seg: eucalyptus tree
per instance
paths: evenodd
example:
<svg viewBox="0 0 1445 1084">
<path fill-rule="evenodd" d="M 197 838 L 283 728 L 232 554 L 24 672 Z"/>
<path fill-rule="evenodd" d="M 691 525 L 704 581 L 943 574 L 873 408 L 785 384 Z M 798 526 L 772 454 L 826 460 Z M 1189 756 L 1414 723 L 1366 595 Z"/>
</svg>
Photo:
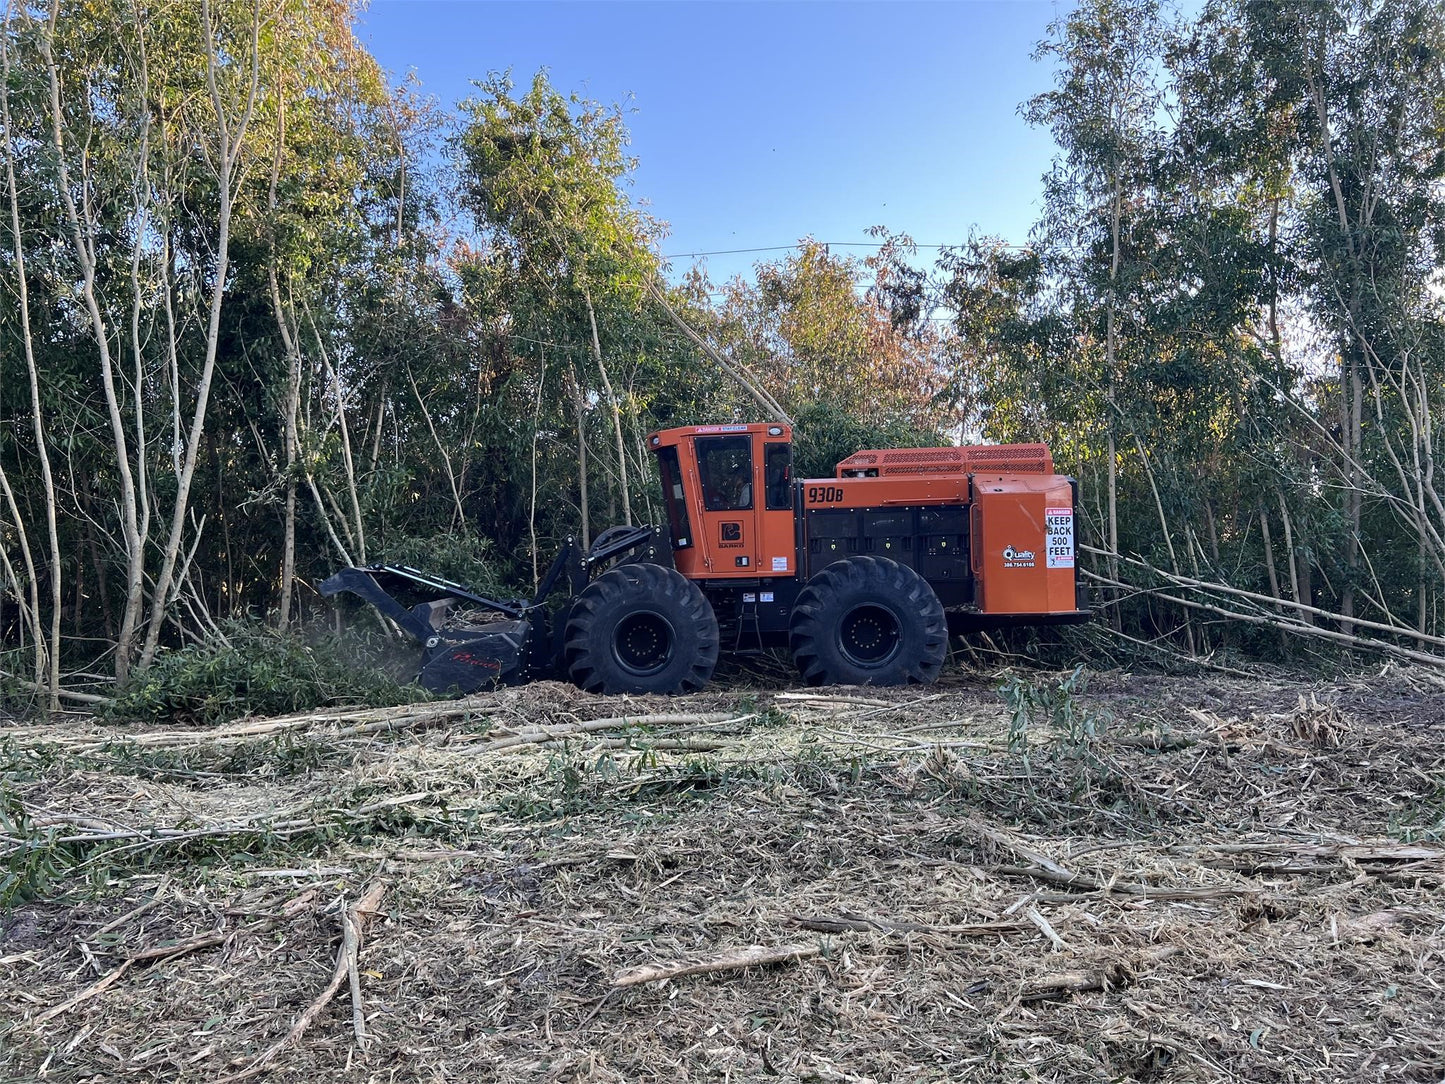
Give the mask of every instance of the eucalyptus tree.
<svg viewBox="0 0 1445 1084">
<path fill-rule="evenodd" d="M 1183 130 L 1188 132 L 1196 168 L 1215 178 L 1224 199 L 1261 193 L 1269 200 L 1268 243 L 1273 257 L 1268 339 L 1278 367 L 1282 346 L 1276 295 L 1297 306 L 1294 355 L 1301 358 L 1300 340 L 1313 330 L 1334 363 L 1269 376 L 1295 423 L 1284 432 L 1286 442 L 1313 451 L 1304 458 L 1326 466 L 1335 508 L 1324 518 L 1335 520 L 1331 576 L 1342 629 L 1350 632 L 1362 592 L 1377 613 L 1397 622 L 1396 609 L 1414 602 L 1413 624 L 1423 632 L 1445 572 L 1445 506 L 1434 466 L 1442 447 L 1436 421 L 1445 407 L 1438 348 L 1443 318 L 1438 290 L 1445 232 L 1445 156 L 1438 134 L 1445 129 L 1445 14 L 1437 4 L 1415 0 L 1355 0 L 1277 5 L 1233 0 L 1209 5 L 1178 51 Z M 1391 540 L 1402 527 L 1414 544 L 1405 552 Z"/>
<path fill-rule="evenodd" d="M 1055 63 L 1055 88 L 1030 99 L 1023 111 L 1029 122 L 1049 128 L 1061 151 L 1045 180 L 1045 212 L 1038 230 L 1057 282 L 1068 294 L 1081 350 L 1098 358 L 1092 365 L 1104 404 L 1101 422 L 1106 479 L 1105 541 L 1111 554 L 1118 551 L 1119 386 L 1126 378 L 1121 356 L 1137 343 L 1123 343 L 1132 298 L 1127 295 L 1140 267 L 1130 257 L 1133 210 L 1149 197 L 1161 139 L 1159 70 L 1163 37 L 1156 0 L 1086 0 L 1051 26 L 1051 37 L 1039 45 L 1037 56 Z"/>
<path fill-rule="evenodd" d="M 378 70 L 351 37 L 352 7 L 327 0 L 209 0 L 152 11 L 140 3 L 99 4 L 52 0 L 44 5 L 11 5 L 5 29 L 5 130 L 12 292 L 24 299 L 6 329 L 17 329 L 33 391 L 31 405 L 4 404 L 32 416 L 38 467 L 28 480 L 30 506 L 59 511 L 48 562 L 28 578 L 72 591 L 77 636 L 86 631 L 85 597 L 99 598 L 119 680 L 148 667 L 170 626 L 215 631 L 206 598 L 236 611 L 241 590 L 228 572 L 219 588 L 207 555 L 218 522 L 228 551 L 233 527 L 246 529 L 247 491 L 264 492 L 269 468 L 243 458 L 249 432 L 267 460 L 265 407 L 276 390 L 289 426 L 296 413 L 301 377 L 271 383 L 267 339 L 245 323 L 271 267 L 293 323 L 312 297 L 298 268 L 335 269 L 355 252 L 360 226 L 336 227 L 360 201 L 364 167 L 351 167 L 371 140 L 354 121 L 387 103 Z M 297 438 L 284 440 L 285 474 L 294 478 Z M 246 561 L 259 568 L 271 546 L 247 546 Z M 29 461 L 10 457 L 3 466 L 27 470 Z M 337 380 L 323 395 L 345 398 Z M 60 608 L 52 601 L 51 641 Z M 58 466 L 48 479 L 47 450 Z"/>
<path fill-rule="evenodd" d="M 456 139 L 464 198 L 478 227 L 480 246 L 467 271 L 477 290 L 485 290 L 488 302 L 506 312 L 503 354 L 528 356 L 535 362 L 526 379 L 539 389 L 551 364 L 553 388 L 564 388 L 575 416 L 579 510 L 583 539 L 588 539 L 592 518 L 587 419 L 594 403 L 602 405 L 612 440 L 612 499 L 623 522 L 633 522 L 626 428 L 636 412 L 614 378 L 613 336 L 638 316 L 646 287 L 658 276 L 658 259 L 652 247 L 661 228 L 631 202 L 624 189 L 635 163 L 627 153 L 628 138 L 621 110 L 557 91 L 540 72 L 520 95 L 509 75 L 494 74 L 478 85 L 479 94 L 461 104 L 461 127 Z"/>
</svg>

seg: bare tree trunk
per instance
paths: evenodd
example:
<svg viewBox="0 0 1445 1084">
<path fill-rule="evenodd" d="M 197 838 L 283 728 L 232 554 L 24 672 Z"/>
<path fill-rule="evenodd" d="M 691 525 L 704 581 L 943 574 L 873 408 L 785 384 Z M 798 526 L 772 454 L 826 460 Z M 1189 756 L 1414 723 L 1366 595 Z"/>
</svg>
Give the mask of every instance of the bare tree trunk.
<svg viewBox="0 0 1445 1084">
<path fill-rule="evenodd" d="M 450 456 L 432 421 L 431 415 L 420 392 L 408 363 L 406 370 L 409 383 L 443 465 L 453 499 L 455 520 L 458 529 L 465 533 L 468 528 L 467 520 Z"/>
<path fill-rule="evenodd" d="M 1259 509 L 1259 521 L 1261 526 L 1264 549 L 1264 556 L 1271 596 L 1277 599 L 1280 597 L 1280 586 L 1275 565 L 1275 556 L 1267 510 L 1261 505 Z M 1279 630 L 1279 640 L 1282 651 L 1288 651 L 1288 641 L 1284 630 Z"/>
<path fill-rule="evenodd" d="M 1301 591 L 1301 578 L 1299 571 L 1292 524 L 1287 505 L 1282 491 L 1276 488 L 1276 495 L 1282 518 L 1285 540 L 1287 563 L 1290 580 L 1291 596 L 1301 620 L 1307 623 L 1311 621 L 1311 616 L 1300 607 L 1302 602 Z"/>
<path fill-rule="evenodd" d="M 1265 564 L 1271 597 L 1275 599 L 1280 599 L 1280 587 L 1275 564 L 1275 557 L 1270 525 L 1266 509 L 1261 505 L 1258 511 L 1263 540 Z"/>
<path fill-rule="evenodd" d="M 540 584 L 540 575 L 536 518 L 538 483 L 537 451 L 540 423 L 540 410 L 542 405 L 546 374 L 545 349 L 540 353 L 540 364 L 531 443 L 531 485 L 529 515 L 529 529 L 533 571 L 534 593 Z"/>
<path fill-rule="evenodd" d="M 31 423 L 41 470 L 50 558 L 51 618 L 47 650 L 39 625 L 38 594 L 32 556 L 7 480 L 5 488 L 23 547 L 23 555 L 29 576 L 36 627 L 36 683 L 46 687 L 48 711 L 59 711 L 60 674 L 60 633 L 62 574 L 57 519 L 57 499 L 39 393 L 39 379 L 28 307 L 28 287 L 14 163 L 13 130 L 9 105 L 10 59 L 9 49 L 12 6 L 7 5 L 5 26 L 0 35 L 0 116 L 4 125 L 6 175 L 12 233 L 14 242 L 18 305 L 31 402 Z M 49 666 L 41 667 L 47 654 Z"/>
<path fill-rule="evenodd" d="M 28 536 L 10 483 L 2 462 L 0 462 L 0 490 L 14 522 L 28 581 L 29 606 L 27 614 L 22 591 L 8 557 L 0 547 L 0 552 L 5 558 L 8 576 L 14 584 L 15 597 L 22 611 L 22 625 L 29 623 L 32 633 L 36 684 L 45 688 L 48 671 L 45 646 L 46 638 L 40 610 L 37 575 Z M 58 573 L 51 579 L 58 583 Z"/>
<path fill-rule="evenodd" d="M 154 589 L 145 639 L 137 668 L 144 673 L 154 658 L 170 594 L 176 562 L 183 535 L 190 490 L 204 428 L 219 342 L 220 318 L 226 290 L 231 222 L 239 157 L 259 89 L 259 43 L 260 17 L 259 0 L 253 9 L 251 70 L 247 98 L 233 131 L 218 83 L 218 59 L 211 17 L 210 0 L 201 0 L 201 15 L 206 53 L 206 83 L 216 115 L 218 143 L 217 175 L 219 196 L 218 235 L 209 320 L 203 365 L 172 516 L 170 531 Z"/>
<path fill-rule="evenodd" d="M 1342 395 L 1348 395 L 1348 451 L 1351 465 L 1347 495 L 1347 510 L 1349 526 L 1347 545 L 1346 564 L 1350 580 L 1345 584 L 1340 601 L 1340 614 L 1346 619 L 1340 623 L 1340 631 L 1348 635 L 1353 634 L 1355 624 L 1347 619 L 1355 616 L 1355 599 L 1356 591 L 1354 580 L 1360 569 L 1362 540 L 1361 536 L 1363 483 L 1360 460 L 1362 452 L 1362 391 L 1359 358 L 1351 354 L 1348 387 L 1342 386 Z"/>
<path fill-rule="evenodd" d="M 285 471 L 285 491 L 282 564 L 279 587 L 278 626 L 283 630 L 289 627 L 295 575 L 296 500 L 297 496 L 296 465 L 298 449 L 297 417 L 299 410 L 301 364 L 297 342 L 292 334 L 282 305 L 276 268 L 277 258 L 273 226 L 270 235 L 271 265 L 268 271 L 268 286 L 273 310 L 287 360 L 287 390 L 283 408 Z M 273 224 L 275 219 L 280 168 L 285 145 L 285 85 L 283 79 L 278 90 L 277 138 L 268 193 L 268 211 Z"/>
<path fill-rule="evenodd" d="M 339 374 L 332 365 L 315 320 L 303 295 L 303 305 L 317 345 L 317 349 L 327 375 L 331 382 L 336 400 L 337 418 L 341 435 L 343 457 L 354 528 L 354 537 L 358 555 L 362 562 L 366 562 L 366 552 L 364 526 L 359 500 L 359 494 L 346 413 L 345 397 Z M 450 463 L 448 469 L 450 475 Z"/>
<path fill-rule="evenodd" d="M 584 296 L 589 318 L 593 356 L 601 378 L 611 413 L 615 440 L 623 518 L 623 522 L 630 526 L 633 521 L 630 497 L 624 437 L 621 415 L 622 405 L 617 400 L 602 353 L 595 312 L 589 288 L 584 285 Z"/>
<path fill-rule="evenodd" d="M 140 533 L 136 490 L 124 421 L 117 392 L 110 348 L 110 333 L 96 295 L 96 264 L 88 214 L 84 222 L 73 198 L 65 147 L 59 74 L 52 47 L 59 15 L 59 0 L 52 0 L 47 31 L 39 40 L 48 75 L 52 141 L 55 146 L 60 195 L 76 256 L 81 268 L 81 293 L 99 354 L 101 378 L 121 488 L 119 499 L 127 573 L 125 605 L 115 655 L 115 669 L 118 686 L 123 686 L 129 673 L 144 595 L 144 540 Z M 88 189 L 87 167 L 82 161 L 82 191 Z"/>
<path fill-rule="evenodd" d="M 1349 325 L 1356 342 L 1342 350 L 1340 382 L 1341 408 L 1341 434 L 1346 450 L 1346 513 L 1350 527 L 1345 558 L 1349 578 L 1340 595 L 1340 631 L 1347 636 L 1353 634 L 1354 624 L 1350 619 L 1355 615 L 1355 578 L 1360 566 L 1363 467 L 1360 460 L 1362 449 L 1362 406 L 1363 392 L 1359 366 L 1369 348 L 1360 332 L 1358 321 L 1358 290 L 1361 283 L 1361 272 L 1356 245 L 1333 151 L 1332 134 L 1323 86 L 1311 69 L 1307 80 L 1320 126 L 1321 147 L 1327 163 L 1328 177 L 1352 275 L 1351 296 L 1346 305 Z M 1364 227 L 1369 222 L 1361 221 L 1357 225 Z"/>
<path fill-rule="evenodd" d="M 145 424 L 144 379 L 144 360 L 140 324 L 142 306 L 140 275 L 142 247 L 138 239 L 132 243 L 131 277 L 132 300 L 131 313 L 131 331 L 134 377 L 133 405 L 136 446 L 135 464 L 140 520 L 138 531 L 142 552 L 148 541 L 151 522 L 151 502 L 148 480 L 148 443 Z M 134 199 L 138 220 L 151 203 L 149 171 L 150 144 L 150 121 L 148 72 L 143 25 L 138 15 L 135 20 L 141 88 L 140 135 Z M 145 221 L 149 219 L 148 209 L 144 214 Z"/>
<path fill-rule="evenodd" d="M 758 379 L 743 365 L 730 362 L 717 350 L 705 341 L 674 309 L 668 301 L 665 294 L 654 281 L 646 282 L 646 289 L 678 329 L 711 359 L 727 376 L 741 387 L 770 417 L 792 426 L 793 420 L 780 403 L 764 389 Z"/>
<path fill-rule="evenodd" d="M 585 398 L 574 366 L 571 373 L 571 391 L 576 417 L 578 456 L 578 475 L 582 546 L 584 550 L 590 547 L 590 521 L 586 433 Z"/>
<path fill-rule="evenodd" d="M 1107 521 L 1110 577 L 1118 580 L 1117 554 L 1118 548 L 1117 497 L 1117 451 L 1114 431 L 1116 403 L 1115 390 L 1116 348 L 1116 283 L 1121 254 L 1120 236 L 1121 232 L 1122 202 L 1121 186 L 1117 174 L 1113 180 L 1113 196 L 1111 210 L 1111 258 L 1109 276 L 1109 293 L 1106 311 L 1106 399 L 1108 475 L 1107 487 Z"/>
</svg>

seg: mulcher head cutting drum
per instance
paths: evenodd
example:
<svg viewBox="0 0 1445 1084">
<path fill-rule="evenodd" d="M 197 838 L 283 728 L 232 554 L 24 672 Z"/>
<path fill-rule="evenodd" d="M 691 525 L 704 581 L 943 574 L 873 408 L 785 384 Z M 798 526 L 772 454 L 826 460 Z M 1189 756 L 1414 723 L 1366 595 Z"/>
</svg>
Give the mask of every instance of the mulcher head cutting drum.
<svg viewBox="0 0 1445 1084">
<path fill-rule="evenodd" d="M 556 615 L 544 605 L 564 578 L 574 597 L 586 589 L 594 567 L 629 554 L 643 562 L 656 557 L 655 532 L 651 527 L 622 527 L 604 532 L 583 556 L 570 539 L 544 576 L 535 600 L 495 600 L 472 592 L 462 585 L 408 566 L 382 564 L 345 568 L 320 583 L 319 591 L 328 598 L 346 592 L 364 599 L 422 647 L 423 652 L 417 680 L 427 690 L 438 693 L 467 693 L 500 685 L 512 685 L 543 677 L 558 676 L 562 655 L 561 638 L 571 605 Z M 395 596 L 422 599 L 408 608 Z"/>
</svg>

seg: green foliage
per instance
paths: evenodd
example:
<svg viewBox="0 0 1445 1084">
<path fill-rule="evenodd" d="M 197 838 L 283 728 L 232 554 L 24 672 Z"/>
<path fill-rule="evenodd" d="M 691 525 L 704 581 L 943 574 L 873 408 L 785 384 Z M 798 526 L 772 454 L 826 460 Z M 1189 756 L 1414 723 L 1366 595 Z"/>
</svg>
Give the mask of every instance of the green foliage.
<svg viewBox="0 0 1445 1084">
<path fill-rule="evenodd" d="M 1050 729 L 1053 743 L 1068 755 L 1079 756 L 1107 727 L 1107 715 L 1078 702 L 1087 687 L 1088 675 L 1082 663 L 1068 674 L 1056 680 L 1029 680 L 1012 670 L 1006 674 L 998 690 L 1009 710 L 1008 742 L 1011 751 L 1027 754 L 1030 730 L 1044 724 Z"/>
<path fill-rule="evenodd" d="M 201 644 L 162 653 L 152 668 L 112 703 L 109 712 L 112 718 L 137 721 L 168 720 L 219 724 L 245 715 L 276 715 L 325 706 L 348 704 L 388 706 L 424 699 L 426 694 L 416 686 L 400 684 L 392 675 L 377 667 L 358 663 L 359 642 L 354 634 L 346 639 L 309 639 L 299 633 L 283 632 L 252 623 L 229 622 L 221 628 L 225 638 L 216 637 Z"/>
<path fill-rule="evenodd" d="M 18 903 L 28 901 L 43 892 L 49 884 L 63 876 L 71 861 L 64 846 L 57 843 L 58 828 L 37 828 L 4 779 L 0 776 L 0 838 L 0 854 L 4 855 L 0 870 L 0 915 Z"/>
<path fill-rule="evenodd" d="M 832 477 L 838 461 L 862 449 L 938 445 L 950 442 L 936 432 L 920 431 L 903 418 L 856 413 L 832 403 L 819 401 L 803 406 L 795 416 L 794 445 L 795 476 L 805 478 Z"/>
<path fill-rule="evenodd" d="M 372 556 L 379 562 L 413 567 L 447 578 L 487 597 L 509 597 L 514 591 L 517 562 L 498 557 L 490 540 L 462 533 L 438 532 L 422 536 L 390 535 Z"/>
<path fill-rule="evenodd" d="M 221 282 L 215 383 L 198 442 L 180 567 L 158 627 L 172 645 L 198 637 L 206 618 L 278 613 L 285 582 L 293 624 L 325 605 L 297 589 L 350 560 L 405 562 L 498 595 L 516 594 L 566 537 L 660 511 L 645 432 L 670 425 L 753 419 L 757 409 L 651 303 L 664 230 L 636 196 L 626 109 L 553 87 L 545 72 L 519 80 L 492 72 L 452 111 L 386 81 L 356 38 L 354 3 L 283 0 L 265 6 L 253 70 L 250 4 L 213 0 L 218 91 L 233 122 L 259 79 L 239 158 L 227 272 L 218 280 L 218 139 L 196 4 L 145 14 L 133 5 L 60 0 L 54 27 L 30 4 L 7 23 L 9 149 L 28 310 L 8 226 L 0 274 L 0 463 L 16 495 L 0 533 L 19 597 L 41 596 L 24 641 L 42 638 L 58 583 L 66 670 L 118 664 L 120 631 L 149 609 L 207 346 L 212 287 Z M 1028 247 L 973 235 L 925 271 L 909 238 L 877 228 L 878 254 L 855 260 L 811 239 L 720 289 L 694 267 L 671 300 L 704 337 L 754 374 L 796 419 L 796 473 L 819 476 L 860 447 L 934 444 L 965 439 L 1048 441 L 1060 470 L 1080 478 L 1079 541 L 1105 543 L 1115 502 L 1119 551 L 1175 572 L 1283 599 L 1266 612 L 1290 618 L 1289 599 L 1438 635 L 1445 631 L 1445 495 L 1427 465 L 1445 461 L 1445 312 L 1437 286 L 1445 270 L 1445 8 L 1433 0 L 1277 4 L 1216 0 L 1173 18 L 1154 0 L 1085 0 L 1063 12 L 1040 49 L 1053 82 L 1022 109 L 1059 147 Z M 311 656 L 328 648 L 241 637 L 245 650 L 189 649 L 167 657 L 123 701 L 137 717 L 217 718 L 357 695 Z M 1211 621 L 1165 601 L 1173 585 L 1139 574 L 1112 599 L 1118 632 L 1172 651 L 1299 660 L 1272 630 Z M 56 477 L 57 545 L 51 555 L 23 345 L 27 326 Z M 60 197 L 80 192 L 104 326 L 98 334 L 76 285 L 87 280 Z M 6 672 L 35 679 L 8 603 L 0 614 Z M 55 57 L 63 148 L 56 150 L 46 56 Z M 118 375 L 115 419 L 103 392 L 102 339 Z M 6 708 L 30 709 L 35 698 L 16 683 L 0 684 Z M 143 485 L 133 529 L 125 490 Z M 1085 573 L 1114 571 L 1087 556 Z"/>
</svg>

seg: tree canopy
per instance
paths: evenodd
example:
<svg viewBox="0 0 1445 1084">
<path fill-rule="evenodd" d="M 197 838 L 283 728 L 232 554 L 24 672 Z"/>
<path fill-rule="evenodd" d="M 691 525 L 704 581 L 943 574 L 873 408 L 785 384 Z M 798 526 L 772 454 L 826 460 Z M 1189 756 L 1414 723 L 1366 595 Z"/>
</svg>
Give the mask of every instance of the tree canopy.
<svg viewBox="0 0 1445 1084">
<path fill-rule="evenodd" d="M 1055 78 L 1020 111 L 1057 143 L 1037 227 L 1024 247 L 974 234 L 925 263 L 907 237 L 877 227 L 877 252 L 859 261 L 806 236 L 786 255 L 726 284 L 664 263 L 665 228 L 636 195 L 625 112 L 553 86 L 548 76 L 479 71 L 473 95 L 451 109 L 389 82 L 356 38 L 349 0 L 205 0 L 153 10 L 132 0 L 8 4 L 2 36 L 5 208 L 0 256 L 0 670 L 56 704 L 63 669 L 109 669 L 122 684 L 138 681 L 166 647 L 223 636 L 228 619 L 292 626 L 321 611 L 312 584 L 338 564 L 394 558 L 487 588 L 526 590 L 561 540 L 659 516 L 645 433 L 659 426 L 756 418 L 751 379 L 797 420 L 799 467 L 818 474 L 861 445 L 1043 439 L 1081 483 L 1088 570 L 1116 634 L 1195 652 L 1293 653 L 1281 630 L 1330 644 L 1361 636 L 1427 655 L 1445 648 L 1445 490 L 1436 464 L 1445 448 L 1445 11 L 1427 0 L 1211 0 L 1189 16 L 1167 16 L 1153 0 L 1083 0 L 1038 47 Z"/>
</svg>

